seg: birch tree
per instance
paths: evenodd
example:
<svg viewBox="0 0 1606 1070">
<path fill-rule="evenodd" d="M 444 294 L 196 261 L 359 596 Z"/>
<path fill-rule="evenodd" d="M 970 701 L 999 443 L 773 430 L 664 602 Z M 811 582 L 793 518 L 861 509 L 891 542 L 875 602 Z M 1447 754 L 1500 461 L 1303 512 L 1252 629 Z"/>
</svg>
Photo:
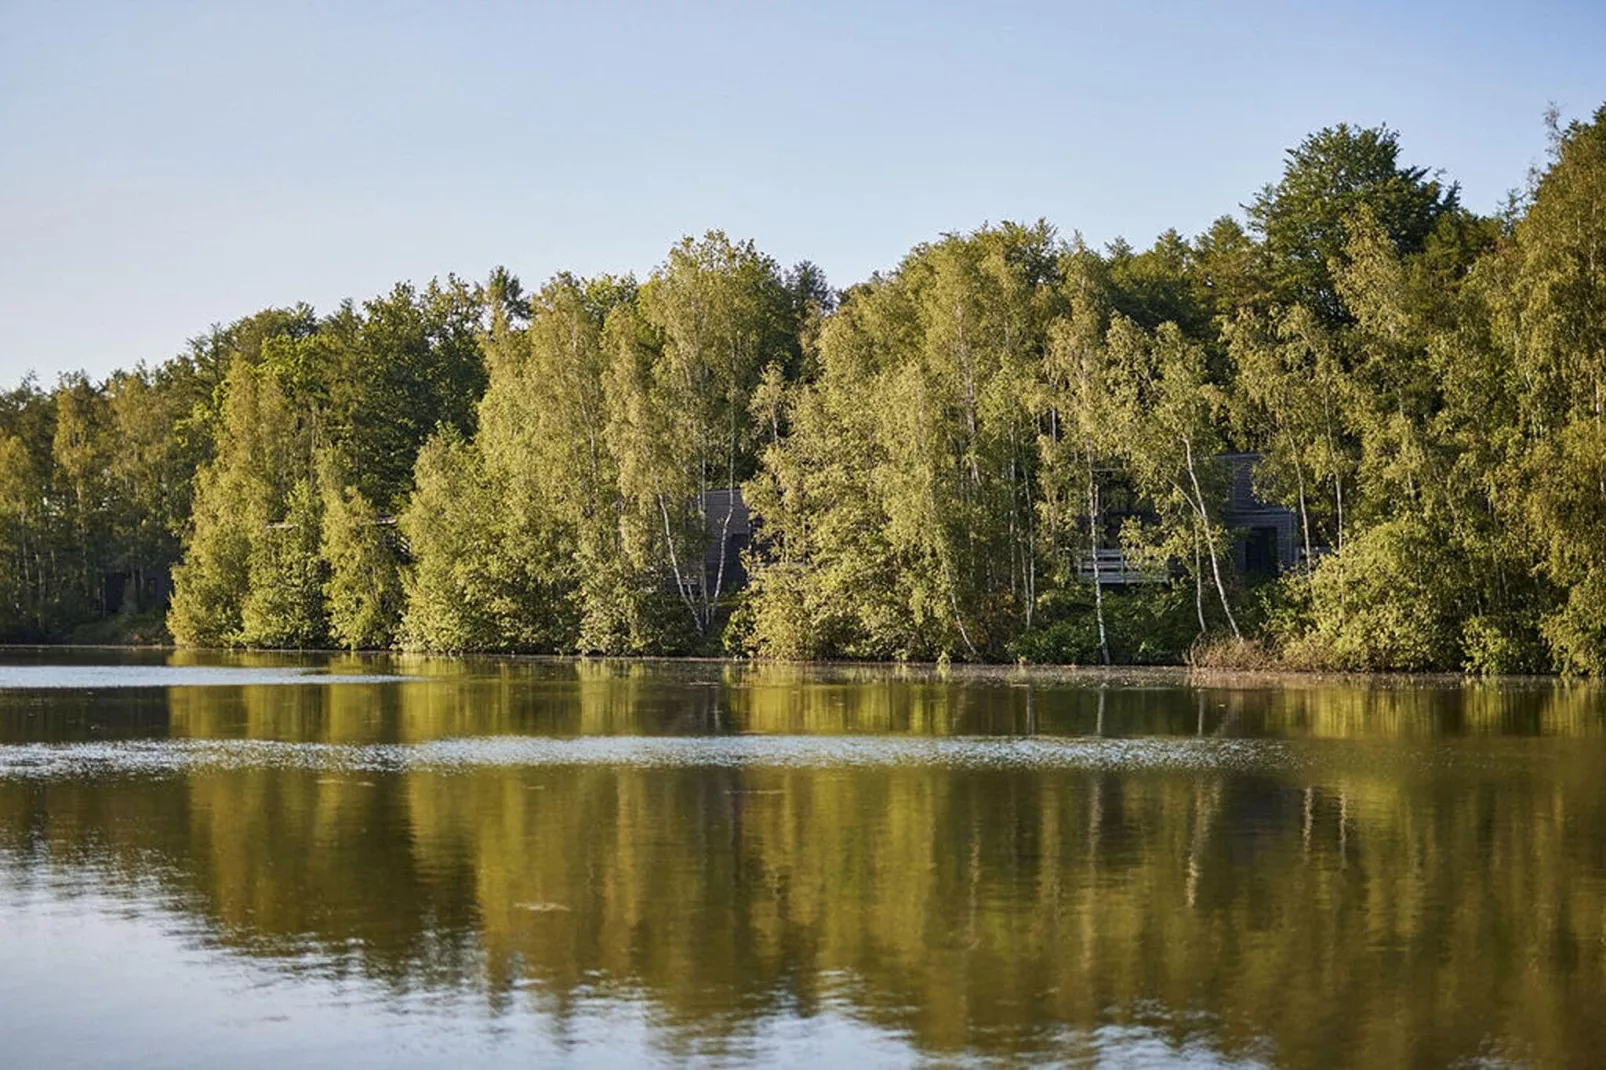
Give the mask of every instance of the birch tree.
<svg viewBox="0 0 1606 1070">
<path fill-rule="evenodd" d="M 1151 336 L 1120 316 L 1110 329 L 1110 349 L 1119 369 L 1118 394 L 1125 412 L 1125 453 L 1139 488 L 1169 515 L 1172 525 L 1168 547 L 1177 550 L 1176 536 L 1185 533 L 1192 542 L 1196 588 L 1201 591 L 1206 567 L 1226 622 L 1236 640 L 1242 638 L 1220 564 L 1227 541 L 1219 523 L 1220 471 L 1216 457 L 1221 451 L 1220 426 L 1226 400 L 1220 388 L 1208 380 L 1204 348 L 1185 340 L 1175 324 L 1164 324 Z M 1199 605 L 1201 629 L 1205 626 L 1203 604 Z"/>
<path fill-rule="evenodd" d="M 612 431 L 620 452 L 621 488 L 635 512 L 639 549 L 655 547 L 699 637 L 711 634 L 730 577 L 726 574 L 737 490 L 752 471 L 756 437 L 749 408 L 752 395 L 766 366 L 794 360 L 798 342 L 793 301 L 776 263 L 749 242 L 734 243 L 720 232 L 682 241 L 641 289 L 638 309 L 612 325 L 614 363 L 610 378 L 616 400 Z M 710 491 L 723 490 L 722 504 L 710 514 Z M 705 576 L 705 554 L 715 562 Z"/>
</svg>

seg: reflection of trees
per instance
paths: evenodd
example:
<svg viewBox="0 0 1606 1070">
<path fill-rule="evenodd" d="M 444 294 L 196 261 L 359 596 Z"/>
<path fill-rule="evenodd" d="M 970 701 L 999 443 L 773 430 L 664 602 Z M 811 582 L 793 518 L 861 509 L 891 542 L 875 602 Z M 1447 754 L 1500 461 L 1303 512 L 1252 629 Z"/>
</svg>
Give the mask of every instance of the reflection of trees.
<svg viewBox="0 0 1606 1070">
<path fill-rule="evenodd" d="M 526 998 L 560 1017 L 585 992 L 646 993 L 672 1052 L 720 1050 L 760 1011 L 809 1012 L 833 994 L 877 1026 L 907 1032 L 927 1051 L 1033 1055 L 1064 1043 L 1064 1027 L 1089 1029 L 1147 1006 L 1170 1008 L 1178 1041 L 1191 1029 L 1228 1054 L 1273 1054 L 1288 1065 L 1402 1065 L 1487 1055 L 1493 1038 L 1519 1037 L 1527 1047 L 1495 1053 L 1545 1064 L 1588 1063 L 1606 1046 L 1606 1025 L 1588 1010 L 1606 1001 L 1606 762 L 1600 688 L 1299 680 L 1276 686 L 1157 673 L 1121 687 L 1099 677 L 844 668 L 394 658 L 324 658 L 334 671 L 394 670 L 423 678 L 407 684 L 182 689 L 50 696 L 0 693 L 0 741 L 91 739 L 133 730 L 193 737 L 378 744 L 497 734 L 811 733 L 1216 735 L 1286 738 L 1299 761 L 1281 773 L 943 769 L 470 768 L 391 775 L 222 767 L 167 779 L 0 780 L 0 853 L 13 868 L 46 858 L 142 896 L 153 888 L 210 924 L 219 941 L 297 968 L 358 970 L 386 985 L 477 986 L 496 1009 Z M 253 665 L 306 664 L 289 655 L 253 655 Z"/>
<path fill-rule="evenodd" d="M 1544 1064 L 1588 1063 L 1606 1037 L 1594 1008 L 1606 998 L 1606 758 L 1562 741 L 1529 741 L 1523 763 L 1436 760 L 1430 747 L 1413 763 L 1327 762 L 1290 777 L 1151 772 L 1012 771 L 893 766 L 850 770 L 507 768 L 377 775 L 262 769 L 200 772 L 181 779 L 0 782 L 0 844 L 12 858 L 97 866 L 106 881 L 146 895 L 155 880 L 183 907 L 211 920 L 219 939 L 257 954 L 292 955 L 284 968 L 360 969 L 385 984 L 477 985 L 495 1007 L 526 998 L 559 1016 L 582 993 L 623 989 L 648 995 L 670 1051 L 720 1051 L 763 1008 L 804 1011 L 844 992 L 863 1019 L 910 1034 L 926 1051 L 1032 1055 L 1060 1043 L 1063 1026 L 1091 1029 L 1134 1008 L 1161 1006 L 1228 1054 L 1272 1053 L 1287 1065 L 1406 1065 L 1475 1056 L 1490 1037 L 1523 1037 L 1522 1056 Z"/>
<path fill-rule="evenodd" d="M 160 691 L 151 689 L 118 694 L 114 702 L 108 702 L 105 693 L 85 691 L 62 691 L 40 692 L 0 690 L 0 744 L 85 742 L 159 736 L 165 733 L 168 721 L 167 697 Z"/>
<path fill-rule="evenodd" d="M 1284 681 L 1254 690 L 1240 690 L 1228 684 L 1203 691 L 1224 711 L 1232 711 L 1244 719 L 1244 730 L 1274 736 L 1364 739 L 1461 736 L 1601 736 L 1606 733 L 1606 691 L 1596 684 L 1539 682 L 1502 684 L 1435 680 L 1424 683 L 1386 678 L 1368 681 Z"/>
<path fill-rule="evenodd" d="M 729 730 L 727 703 L 717 679 L 679 678 L 643 664 L 608 662 L 442 662 L 438 659 L 398 659 L 394 668 L 423 678 L 400 683 L 346 683 L 326 685 L 264 685 L 170 689 L 168 701 L 172 735 L 190 738 L 244 738 L 327 743 L 412 743 L 459 737 L 515 734 L 582 735 L 705 733 Z"/>
<path fill-rule="evenodd" d="M 1606 692 L 1599 684 L 1470 684 L 1441 680 L 1291 678 L 1275 680 L 1162 671 L 1102 675 L 1085 672 L 731 664 L 282 654 L 179 651 L 170 656 L 174 665 L 239 665 L 252 668 L 313 667 L 336 673 L 400 673 L 405 683 L 174 688 L 164 697 L 153 691 L 35 694 L 0 691 L 0 742 L 161 734 L 164 706 L 174 735 L 196 738 L 256 738 L 314 742 L 418 742 L 453 737 L 527 733 L 561 735 L 792 733 L 1018 734 L 1140 736 L 1210 735 L 1379 740 L 1474 736 L 1606 736 Z"/>
</svg>

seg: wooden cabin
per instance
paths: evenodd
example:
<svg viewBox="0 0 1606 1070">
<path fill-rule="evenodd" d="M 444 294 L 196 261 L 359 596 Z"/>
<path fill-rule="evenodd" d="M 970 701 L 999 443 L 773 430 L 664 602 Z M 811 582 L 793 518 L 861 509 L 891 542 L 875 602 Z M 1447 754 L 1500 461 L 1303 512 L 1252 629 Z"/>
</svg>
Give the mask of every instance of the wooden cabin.
<svg viewBox="0 0 1606 1070">
<path fill-rule="evenodd" d="M 1217 520 L 1232 534 L 1232 560 L 1238 574 L 1252 581 L 1270 579 L 1299 565 L 1303 556 L 1298 518 L 1291 509 L 1260 499 L 1255 492 L 1254 473 L 1260 453 L 1244 452 L 1217 455 L 1226 468 L 1229 479 L 1228 493 Z M 721 560 L 720 533 L 729 511 L 730 521 L 724 552 L 725 569 L 722 593 L 731 593 L 745 586 L 748 577 L 741 556 L 751 542 L 753 525 L 739 489 L 710 491 L 701 498 L 708 531 L 703 570 L 706 589 L 712 591 L 718 579 Z M 1091 584 L 1096 573 L 1102 586 L 1123 586 L 1166 582 L 1181 572 L 1181 568 L 1143 568 L 1128 560 L 1119 546 L 1107 544 L 1077 561 L 1078 576 Z M 1135 516 L 1153 520 L 1153 514 L 1117 473 L 1111 471 L 1104 492 L 1104 537 L 1113 542 L 1124 519 Z"/>
<path fill-rule="evenodd" d="M 1252 581 L 1270 579 L 1299 565 L 1302 557 L 1298 516 L 1291 509 L 1261 500 L 1254 490 L 1254 470 L 1261 457 L 1259 453 L 1243 452 L 1218 455 L 1217 460 L 1225 464 L 1229 478 L 1228 494 L 1217 520 L 1233 535 L 1232 560 L 1238 574 Z M 1182 569 L 1141 569 L 1129 563 L 1120 547 L 1104 546 L 1078 560 L 1078 575 L 1088 583 L 1094 580 L 1096 561 L 1098 582 L 1104 587 L 1166 582 Z M 1116 537 L 1123 519 L 1133 516 L 1147 516 L 1145 509 L 1117 480 L 1116 494 L 1107 496 L 1110 502 L 1105 512 L 1105 530 L 1110 540 Z"/>
<path fill-rule="evenodd" d="M 704 581 L 706 591 L 713 592 L 718 584 L 722 594 L 734 592 L 745 586 L 748 577 L 741 557 L 751 540 L 751 522 L 749 512 L 739 489 L 708 491 L 702 495 L 702 510 L 706 519 L 707 541 L 704 556 Z M 723 554 L 723 580 L 721 584 L 721 540 L 722 530 L 725 534 Z"/>
<path fill-rule="evenodd" d="M 1234 534 L 1234 564 L 1239 574 L 1250 579 L 1272 578 L 1299 565 L 1301 540 L 1298 517 L 1291 509 L 1260 500 L 1254 490 L 1254 470 L 1261 457 L 1260 453 L 1228 453 L 1217 457 L 1230 468 L 1230 492 L 1220 522 Z"/>
</svg>

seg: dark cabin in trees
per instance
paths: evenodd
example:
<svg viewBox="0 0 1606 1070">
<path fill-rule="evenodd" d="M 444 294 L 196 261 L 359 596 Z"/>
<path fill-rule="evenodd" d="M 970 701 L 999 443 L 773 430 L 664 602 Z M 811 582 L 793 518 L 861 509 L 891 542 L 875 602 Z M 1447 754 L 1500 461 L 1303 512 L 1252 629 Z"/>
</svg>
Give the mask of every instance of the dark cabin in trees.
<svg viewBox="0 0 1606 1070">
<path fill-rule="evenodd" d="M 723 593 L 735 592 L 745 586 L 748 577 L 741 557 L 751 540 L 751 525 L 749 513 L 741 492 L 737 489 L 708 491 L 701 498 L 707 525 L 707 542 L 704 557 L 704 589 L 710 592 L 718 589 Z M 723 573 L 721 552 L 722 532 L 724 536 Z"/>
<path fill-rule="evenodd" d="M 1298 516 L 1288 508 L 1263 501 L 1256 496 L 1254 488 L 1254 470 L 1261 457 L 1259 453 L 1228 453 L 1218 458 L 1230 468 L 1230 490 L 1221 518 L 1222 525 L 1234 534 L 1234 563 L 1239 574 L 1252 579 L 1270 578 L 1297 566 L 1301 558 Z"/>
<path fill-rule="evenodd" d="M 107 571 L 102 572 L 99 611 L 98 616 L 103 618 L 115 615 L 128 615 L 166 607 L 171 597 L 171 566 L 166 564 Z"/>
<path fill-rule="evenodd" d="M 1238 574 L 1251 581 L 1270 579 L 1298 566 L 1303 556 L 1298 517 L 1291 509 L 1259 499 L 1254 488 L 1254 470 L 1262 455 L 1252 452 L 1220 454 L 1217 459 L 1227 467 L 1230 487 L 1217 519 L 1233 536 L 1231 559 Z M 722 528 L 729 510 L 730 522 L 725 547 L 722 592 L 731 593 L 745 587 L 748 577 L 741 555 L 751 543 L 751 520 L 740 491 L 717 490 L 704 493 L 702 502 L 708 528 L 703 570 L 705 589 L 712 592 L 720 580 Z M 1117 481 L 1108 494 L 1103 533 L 1111 543 L 1097 550 L 1099 583 L 1105 586 L 1122 586 L 1167 581 L 1175 571 L 1143 569 L 1128 561 L 1116 542 L 1123 517 L 1144 515 L 1142 503 Z M 1086 554 L 1077 566 L 1082 579 L 1091 583 L 1095 574 L 1093 558 Z"/>
<path fill-rule="evenodd" d="M 1254 490 L 1254 471 L 1261 457 L 1257 452 L 1219 454 L 1217 458 L 1227 467 L 1229 478 L 1228 495 L 1215 519 L 1233 535 L 1232 560 L 1238 574 L 1252 581 L 1272 578 L 1299 565 L 1301 557 L 1298 517 L 1291 509 L 1261 500 Z M 1116 541 L 1123 518 L 1146 516 L 1143 504 L 1116 480 L 1115 492 L 1108 495 L 1103 525 L 1108 544 L 1096 550 L 1097 567 L 1095 571 L 1093 555 L 1085 555 L 1077 565 L 1080 578 L 1092 583 L 1096 572 L 1100 585 L 1111 586 L 1164 582 L 1179 570 L 1175 564 L 1171 570 L 1141 569 L 1128 561 Z"/>
</svg>

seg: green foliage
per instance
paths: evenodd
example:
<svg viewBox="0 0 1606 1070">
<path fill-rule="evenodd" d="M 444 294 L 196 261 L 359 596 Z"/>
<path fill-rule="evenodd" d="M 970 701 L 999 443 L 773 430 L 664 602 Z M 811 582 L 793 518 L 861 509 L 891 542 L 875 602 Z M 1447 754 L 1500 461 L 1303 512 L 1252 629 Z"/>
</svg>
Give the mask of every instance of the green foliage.
<svg viewBox="0 0 1606 1070">
<path fill-rule="evenodd" d="M 414 561 L 402 572 L 407 601 L 398 641 L 404 648 L 435 651 L 496 650 L 547 652 L 565 648 L 575 628 L 570 582 L 558 569 L 550 547 L 520 528 L 524 518 L 506 509 L 504 490 L 478 446 L 446 428 L 421 450 L 415 471 L 415 491 L 398 524 Z"/>
<path fill-rule="evenodd" d="M 37 481 L 26 445 L 17 435 L 0 431 L 0 555 L 0 606 L 4 613 L 4 629 L 0 631 L 0 637 L 12 639 L 31 638 L 29 632 L 37 623 L 28 568 L 33 533 L 32 515 L 35 502 L 34 487 Z"/>
<path fill-rule="evenodd" d="M 389 643 L 401 609 L 394 560 L 375 531 L 382 512 L 407 501 L 415 453 L 433 426 L 469 428 L 483 381 L 479 336 L 484 294 L 453 279 L 418 292 L 406 284 L 358 309 L 349 302 L 320 322 L 308 308 L 265 312 L 192 343 L 191 376 L 120 379 L 112 410 L 144 448 L 112 471 L 131 488 L 125 497 L 145 519 L 132 521 L 134 547 L 172 552 L 162 539 L 188 507 L 182 562 L 174 571 L 169 627 L 176 641 L 186 645 L 317 646 L 334 638 L 346 645 Z M 163 447 L 150 442 L 157 432 L 140 421 L 140 404 L 166 396 L 171 430 Z M 338 487 L 326 484 L 313 459 L 333 448 L 344 458 Z M 183 471 L 199 465 L 188 503 Z M 204 453 L 215 438 L 217 454 L 208 461 Z"/>
<path fill-rule="evenodd" d="M 1158 585 L 1105 592 L 1102 600 L 1110 652 L 1115 663 L 1136 665 L 1179 664 L 1199 634 L 1194 617 L 1193 592 L 1184 585 Z M 1090 591 L 1069 587 L 1044 600 L 1041 626 L 1020 636 L 1011 644 L 1011 654 L 1033 664 L 1100 664 L 1102 655 L 1098 626 Z"/>
<path fill-rule="evenodd" d="M 1581 582 L 1571 587 L 1563 604 L 1547 615 L 1541 623 L 1542 632 L 1551 648 L 1556 664 L 1566 673 L 1606 677 L 1606 577 L 1599 572 L 1592 572 Z"/>
<path fill-rule="evenodd" d="M 339 455 L 327 450 L 319 456 L 318 479 L 323 511 L 319 551 L 328 575 L 323 591 L 327 605 L 330 638 L 348 649 L 386 648 L 392 644 L 404 603 L 397 557 L 387 534 L 391 529 L 350 479 L 349 470 Z"/>
<path fill-rule="evenodd" d="M 330 351 L 318 364 L 327 369 L 328 435 L 348 452 L 356 487 L 379 509 L 400 509 L 410 488 L 413 462 L 420 447 L 437 425 L 453 427 L 466 435 L 473 431 L 475 405 L 485 388 L 486 378 L 478 341 L 486 301 L 481 290 L 452 277 L 443 285 L 433 281 L 420 292 L 408 284 L 399 284 L 388 295 L 365 302 L 360 314 L 348 304 L 326 322 L 317 335 L 317 345 Z"/>
<path fill-rule="evenodd" d="M 1599 208 L 1606 199 L 1606 107 L 1600 108 L 1590 124 L 1553 125 L 1553 162 L 1534 187 L 1532 206 L 1517 227 L 1514 244 L 1506 250 L 1509 289 L 1496 294 L 1493 316 L 1522 385 L 1517 408 L 1523 456 L 1519 468 L 1531 491 L 1521 502 L 1525 520 L 1542 552 L 1541 572 L 1567 595 L 1543 620 L 1543 631 L 1559 668 L 1599 675 L 1606 669 L 1606 500 L 1606 220 Z"/>
<path fill-rule="evenodd" d="M 1463 625 L 1462 644 L 1465 653 L 1464 668 L 1470 674 L 1488 676 L 1540 673 L 1549 670 L 1551 659 L 1531 616 L 1510 613 L 1485 615 L 1479 614 L 1468 617 Z"/>
<path fill-rule="evenodd" d="M 733 243 L 721 232 L 710 232 L 701 241 L 685 238 L 641 289 L 635 308 L 618 310 L 608 324 L 614 360 L 607 380 L 611 405 L 608 435 L 615 445 L 626 555 L 634 572 L 665 576 L 684 605 L 698 639 L 711 641 L 729 579 L 725 571 L 734 493 L 752 472 L 759 433 L 751 418 L 751 400 L 768 366 L 796 364 L 799 343 L 798 304 L 775 262 L 748 243 Z M 709 576 L 701 566 L 710 548 L 717 565 Z M 709 512 L 709 502 L 724 501 L 723 512 Z"/>
<path fill-rule="evenodd" d="M 552 280 L 528 302 L 528 327 L 520 332 L 505 326 L 494 327 L 490 344 L 491 382 L 480 409 L 478 442 L 501 503 L 499 546 L 504 557 L 521 561 L 524 571 L 552 570 L 549 582 L 565 587 L 579 623 L 553 639 L 560 648 L 612 654 L 636 653 L 658 649 L 657 630 L 647 623 L 655 586 L 625 555 L 619 451 L 609 432 L 609 350 L 605 327 L 610 312 L 630 307 L 637 290 L 632 280 L 604 278 L 587 282 L 564 274 Z"/>
<path fill-rule="evenodd" d="M 456 432 L 447 431 L 431 439 L 420 453 L 415 468 L 415 491 L 399 523 L 414 562 L 403 574 L 407 605 L 399 637 L 403 648 L 441 651 L 488 650 L 507 646 L 498 626 L 496 604 L 502 595 L 491 570 L 493 555 L 489 528 L 496 511 L 480 454 Z"/>
<path fill-rule="evenodd" d="M 302 477 L 290 488 L 283 518 L 255 528 L 251 533 L 246 596 L 241 607 L 240 643 L 247 646 L 275 648 L 321 648 L 328 643 L 328 624 L 323 597 L 327 568 L 319 552 L 322 504 L 310 480 Z"/>
<path fill-rule="evenodd" d="M 244 603 L 251 593 L 253 561 L 263 582 L 270 582 L 269 547 L 268 525 L 282 520 L 290 488 L 284 481 L 297 471 L 293 414 L 277 382 L 242 356 L 236 358 L 221 387 L 223 397 L 219 455 L 197 473 L 193 515 L 182 563 L 173 570 L 174 592 L 167 625 L 177 643 L 190 646 L 233 645 L 245 641 Z"/>
<path fill-rule="evenodd" d="M 1387 127 L 1355 128 L 1343 123 L 1314 133 L 1289 152 L 1282 178 L 1264 188 L 1247 208 L 1250 224 L 1262 236 L 1278 297 L 1286 304 L 1302 303 L 1330 322 L 1342 322 L 1348 314 L 1334 284 L 1329 263 L 1340 256 L 1350 241 L 1350 220 L 1363 209 L 1372 215 L 1400 254 L 1421 251 L 1441 216 L 1457 208 L 1458 188 L 1444 188 L 1425 168 L 1400 165 L 1398 135 Z"/>
<path fill-rule="evenodd" d="M 264 311 L 198 337 L 175 359 L 94 383 L 79 375 L 0 393 L 0 639 L 132 634 L 172 588 L 167 625 L 179 644 L 383 646 L 619 654 L 741 652 L 764 658 L 1152 661 L 1188 657 L 1364 669 L 1606 673 L 1606 212 L 1606 108 L 1588 121 L 1552 124 L 1552 159 L 1503 219 L 1478 218 L 1425 168 L 1402 166 L 1395 132 L 1338 125 L 1306 138 L 1240 221 L 1225 216 L 1192 241 L 1169 231 L 1146 249 L 1060 240 L 1047 224 L 986 226 L 915 247 L 896 268 L 837 295 L 808 261 L 786 271 L 753 245 L 713 232 L 677 243 L 649 278 L 556 276 L 533 293 L 501 267 L 480 287 L 453 278 L 345 304 L 321 319 L 306 305 Z M 1293 511 L 1303 564 L 1257 588 L 1235 575 L 1225 452 L 1256 452 L 1255 492 Z M 1087 581 L 1117 549 L 1154 584 L 1124 591 Z M 754 522 L 737 591 L 738 489 Z"/>
<path fill-rule="evenodd" d="M 1465 594 L 1472 585 L 1463 561 L 1448 547 L 1441 534 L 1415 518 L 1403 517 L 1378 524 L 1348 542 L 1343 550 L 1323 558 L 1312 575 L 1311 630 L 1296 640 L 1293 657 L 1296 662 L 1353 670 L 1384 671 L 1418 671 L 1462 666 L 1465 655 L 1463 642 Z"/>
<path fill-rule="evenodd" d="M 915 249 L 895 274 L 852 292 L 820 334 L 821 376 L 798 390 L 786 411 L 791 433 L 764 454 L 766 473 L 747 487 L 771 550 L 755 576 L 753 650 L 791 657 L 810 651 L 865 657 L 999 657 L 1035 601 L 1036 529 L 1033 483 L 1038 430 L 1025 400 L 1033 391 L 1055 295 L 1058 248 L 1047 225 L 987 229 Z M 785 621 L 792 610 L 807 615 L 795 627 Z"/>
<path fill-rule="evenodd" d="M 1296 511 L 1299 519 L 1302 545 L 1308 560 L 1316 548 L 1344 546 L 1346 492 L 1352 497 L 1358 451 L 1344 419 L 1356 395 L 1335 337 L 1306 307 L 1296 306 L 1264 316 L 1245 310 L 1228 325 L 1225 334 L 1239 373 L 1235 412 L 1242 431 L 1262 448 L 1263 460 L 1256 473 L 1257 489 L 1267 497 Z"/>
</svg>

